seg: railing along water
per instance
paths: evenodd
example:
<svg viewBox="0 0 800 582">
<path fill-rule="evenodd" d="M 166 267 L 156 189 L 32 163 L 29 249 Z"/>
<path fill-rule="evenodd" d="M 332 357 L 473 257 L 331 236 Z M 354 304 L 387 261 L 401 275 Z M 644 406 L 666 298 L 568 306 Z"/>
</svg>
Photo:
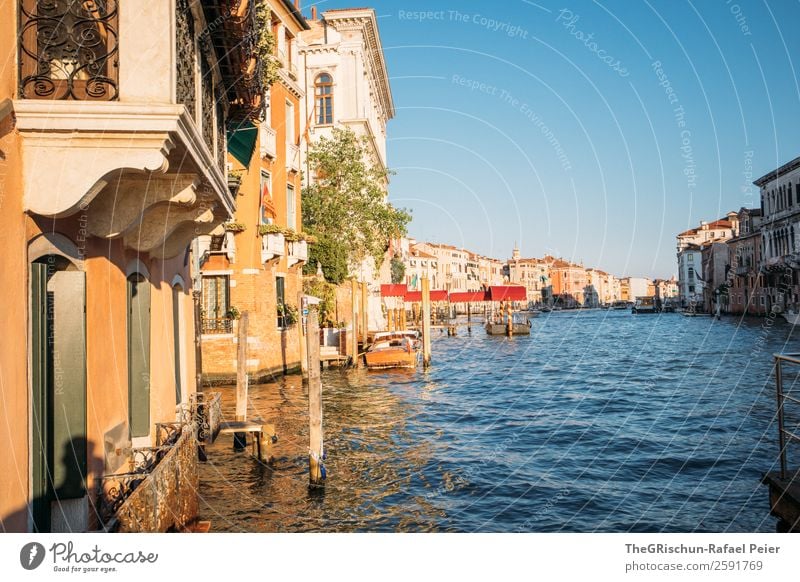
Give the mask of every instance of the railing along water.
<svg viewBox="0 0 800 582">
<path fill-rule="evenodd" d="M 796 405 L 800 405 L 800 399 L 794 396 L 788 395 L 784 389 L 783 363 L 795 365 L 800 365 L 800 353 L 792 353 L 790 354 L 774 354 L 775 364 L 776 389 L 777 401 L 777 413 L 780 459 L 780 475 L 781 479 L 786 479 L 788 471 L 787 450 L 789 443 L 793 442 L 800 443 L 800 435 L 786 428 L 785 409 L 787 402 Z"/>
</svg>

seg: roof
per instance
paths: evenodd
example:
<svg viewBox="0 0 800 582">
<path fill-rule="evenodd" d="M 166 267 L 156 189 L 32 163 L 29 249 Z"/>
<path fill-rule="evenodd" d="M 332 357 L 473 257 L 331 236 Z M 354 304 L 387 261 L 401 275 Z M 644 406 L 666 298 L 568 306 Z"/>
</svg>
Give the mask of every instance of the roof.
<svg viewBox="0 0 800 582">
<path fill-rule="evenodd" d="M 404 297 L 408 291 L 406 284 L 381 284 L 381 297 Z"/>
<path fill-rule="evenodd" d="M 487 300 L 486 292 L 482 291 L 472 291 L 468 292 L 456 292 L 450 293 L 449 299 L 451 303 L 468 302 L 481 302 Z"/>
<path fill-rule="evenodd" d="M 310 28 L 309 24 L 303 16 L 298 8 L 292 0 L 281 0 L 283 5 L 292 16 L 300 27 L 304 30 L 309 30 Z"/>
<path fill-rule="evenodd" d="M 684 236 L 688 236 L 696 234 L 702 230 L 719 229 L 720 228 L 732 228 L 733 226 L 731 222 L 727 219 L 719 219 L 707 224 L 705 229 L 704 229 L 702 225 L 696 228 L 690 229 L 681 233 L 677 235 L 679 237 Z"/>
<path fill-rule="evenodd" d="M 753 184 L 761 187 L 768 183 L 793 170 L 800 167 L 800 157 L 797 157 L 784 165 L 768 173 L 754 181 Z"/>
<path fill-rule="evenodd" d="M 488 300 L 495 301 L 523 301 L 527 300 L 527 294 L 525 286 L 513 285 L 509 285 L 507 286 L 490 286 L 487 294 Z"/>
</svg>

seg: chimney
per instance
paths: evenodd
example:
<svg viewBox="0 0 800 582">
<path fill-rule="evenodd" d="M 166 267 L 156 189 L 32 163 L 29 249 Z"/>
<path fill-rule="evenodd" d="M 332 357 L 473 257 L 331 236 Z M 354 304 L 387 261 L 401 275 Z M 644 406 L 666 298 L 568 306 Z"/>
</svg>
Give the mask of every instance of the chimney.
<svg viewBox="0 0 800 582">
<path fill-rule="evenodd" d="M 311 19 L 312 21 L 316 21 L 317 19 L 317 10 L 316 6 L 312 6 L 311 9 Z"/>
</svg>

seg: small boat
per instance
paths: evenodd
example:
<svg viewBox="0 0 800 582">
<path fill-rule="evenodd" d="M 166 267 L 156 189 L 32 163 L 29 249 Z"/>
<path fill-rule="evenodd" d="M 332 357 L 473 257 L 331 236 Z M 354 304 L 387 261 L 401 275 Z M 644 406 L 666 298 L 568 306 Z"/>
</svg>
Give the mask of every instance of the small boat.
<svg viewBox="0 0 800 582">
<path fill-rule="evenodd" d="M 611 306 L 611 309 L 616 310 L 627 310 L 629 307 L 629 303 L 626 301 L 618 300 L 620 301 L 614 301 Z"/>
<path fill-rule="evenodd" d="M 488 335 L 508 335 L 508 327 L 506 317 L 500 315 L 491 318 L 486 324 L 485 328 Z M 531 323 L 529 319 L 521 314 L 517 313 L 511 315 L 512 319 L 512 335 L 530 335 L 531 331 Z"/>
<path fill-rule="evenodd" d="M 799 313 L 793 309 L 789 309 L 782 312 L 781 315 L 786 321 L 792 325 L 800 325 L 800 313 Z"/>
<path fill-rule="evenodd" d="M 635 303 L 631 309 L 633 314 L 652 314 L 657 313 L 654 297 L 650 296 L 646 296 L 644 297 L 637 297 Z"/>
<path fill-rule="evenodd" d="M 368 369 L 416 368 L 419 358 L 419 333 L 415 331 L 404 331 L 381 332 L 376 334 L 372 344 L 365 353 L 366 365 Z"/>
</svg>

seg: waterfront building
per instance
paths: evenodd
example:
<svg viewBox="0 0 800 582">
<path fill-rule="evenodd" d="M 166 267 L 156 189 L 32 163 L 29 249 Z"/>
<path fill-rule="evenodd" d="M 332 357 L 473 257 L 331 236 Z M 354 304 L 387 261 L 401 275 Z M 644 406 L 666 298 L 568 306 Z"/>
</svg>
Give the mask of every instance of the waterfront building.
<svg viewBox="0 0 800 582">
<path fill-rule="evenodd" d="M 710 241 L 700 246 L 701 253 L 703 288 L 703 307 L 706 312 L 716 313 L 718 309 L 722 312 L 727 312 L 729 303 L 728 284 L 734 275 L 730 271 L 730 257 L 728 244 L 724 241 Z"/>
<path fill-rule="evenodd" d="M 602 270 L 594 268 L 586 268 L 587 278 L 587 286 L 584 294 L 587 307 L 597 307 L 610 304 L 618 298 L 618 291 L 615 291 L 615 278 L 614 276 Z M 616 287 L 618 289 L 618 281 Z"/>
<path fill-rule="evenodd" d="M 508 262 L 509 282 L 525 286 L 529 303 L 548 305 L 552 302 L 552 285 L 550 277 L 550 266 L 548 262 L 542 259 L 530 258 L 520 258 L 519 248 L 515 247 L 512 254 L 512 259 Z"/>
<path fill-rule="evenodd" d="M 656 279 L 653 281 L 654 291 L 654 295 L 658 304 L 662 306 L 667 305 L 673 305 L 679 301 L 679 286 L 677 281 L 674 276 L 669 279 Z"/>
<path fill-rule="evenodd" d="M 478 256 L 479 266 L 479 280 L 481 284 L 481 288 L 492 286 L 503 285 L 505 278 L 504 272 L 506 265 L 500 260 L 488 257 Z"/>
<path fill-rule="evenodd" d="M 704 290 L 705 286 L 702 274 L 702 266 L 701 245 L 715 240 L 724 241 L 734 237 L 738 231 L 738 214 L 730 211 L 725 217 L 712 222 L 701 221 L 699 227 L 687 230 L 677 235 L 678 276 L 681 306 L 686 307 L 696 306 L 703 303 L 705 294 Z"/>
<path fill-rule="evenodd" d="M 405 274 L 407 289 L 414 291 L 421 291 L 422 287 L 421 281 L 423 277 L 427 277 L 430 283 L 430 289 L 440 289 L 438 274 L 438 260 L 436 256 L 430 253 L 426 252 L 422 246 L 411 243 L 408 256 L 405 262 Z"/>
<path fill-rule="evenodd" d="M 800 249 L 797 238 L 800 234 L 800 156 L 757 179 L 754 183 L 760 190 L 763 219 L 761 223 L 761 237 L 762 253 L 760 266 L 763 277 L 763 284 L 766 312 L 800 307 L 798 272 L 800 268 Z"/>
<path fill-rule="evenodd" d="M 370 148 L 368 163 L 387 169 L 386 142 L 388 121 L 394 117 L 394 105 L 375 12 L 368 8 L 334 9 L 323 12 L 318 19 L 316 7 L 312 7 L 309 29 L 299 35 L 298 53 L 302 82 L 306 89 L 305 97 L 301 101 L 303 131 L 308 140 L 300 150 L 306 181 L 314 181 L 306 162 L 310 143 L 323 137 L 330 138 L 334 128 L 348 128 L 360 137 L 365 137 Z M 382 264 L 376 266 L 371 258 L 350 267 L 351 272 L 359 281 L 368 283 L 368 319 L 370 329 L 384 329 L 385 324 L 380 293 L 380 283 L 391 283 L 391 243 Z M 382 186 L 388 189 L 388 182 Z"/>
<path fill-rule="evenodd" d="M 3 297 L 0 314 L 5 341 L 0 352 L 0 394 L 4 419 L 0 432 L 0 529 L 7 532 L 78 532 L 99 528 L 97 494 L 109 474 L 130 470 L 134 448 L 146 454 L 157 442 L 157 424 L 179 421 L 197 388 L 190 243 L 193 237 L 213 231 L 231 217 L 235 203 L 226 181 L 226 121 L 257 116 L 262 103 L 256 85 L 238 81 L 249 67 L 261 66 L 244 39 L 255 37 L 253 13 L 246 10 L 220 22 L 212 31 L 206 24 L 222 10 L 221 2 L 152 2 L 144 12 L 137 2 L 8 1 L 0 3 L 0 53 L 6 68 L 0 80 L 0 170 L 3 204 L 0 230 Z M 174 488 L 148 481 L 140 486 L 171 507 L 174 494 L 195 495 L 183 472 Z M 141 506 L 137 518 L 149 524 L 151 506 Z"/>
<path fill-rule="evenodd" d="M 302 309 L 303 266 L 308 259 L 308 242 L 302 232 L 301 176 L 299 150 L 301 139 L 301 104 L 305 91 L 298 83 L 298 35 L 310 27 L 292 3 L 279 0 L 264 0 L 270 11 L 269 26 L 275 45 L 276 79 L 270 87 L 263 87 L 265 107 L 262 118 L 240 120 L 231 126 L 227 160 L 232 186 L 238 196 L 235 217 L 210 236 L 201 237 L 198 242 L 202 295 L 202 353 L 203 379 L 205 383 L 235 382 L 237 371 L 237 337 L 240 313 L 248 312 L 247 340 L 248 344 L 247 371 L 255 381 L 300 369 L 305 343 L 298 315 Z"/>
<path fill-rule="evenodd" d="M 762 238 L 760 230 L 762 219 L 762 212 L 760 208 L 741 208 L 738 214 L 739 224 L 739 231 L 736 236 L 727 241 L 733 276 L 729 276 L 729 300 L 728 309 L 730 313 L 762 315 L 766 313 L 766 300 L 763 291 L 763 276 L 759 269 L 762 262 Z"/>
<path fill-rule="evenodd" d="M 626 280 L 628 291 L 630 301 L 634 301 L 639 297 L 643 297 L 654 296 L 655 294 L 653 283 L 650 279 L 639 277 L 627 277 Z"/>
<path fill-rule="evenodd" d="M 581 265 L 546 255 L 543 260 L 548 264 L 552 289 L 553 301 L 563 307 L 572 308 L 579 307 L 584 304 L 585 298 L 584 296 L 588 280 L 585 268 Z"/>
<path fill-rule="evenodd" d="M 468 290 L 468 279 L 467 279 L 469 251 L 450 245 L 426 242 L 416 245 L 421 250 L 436 257 L 438 272 L 439 289 L 443 289 L 448 291 L 463 292 Z"/>
</svg>

